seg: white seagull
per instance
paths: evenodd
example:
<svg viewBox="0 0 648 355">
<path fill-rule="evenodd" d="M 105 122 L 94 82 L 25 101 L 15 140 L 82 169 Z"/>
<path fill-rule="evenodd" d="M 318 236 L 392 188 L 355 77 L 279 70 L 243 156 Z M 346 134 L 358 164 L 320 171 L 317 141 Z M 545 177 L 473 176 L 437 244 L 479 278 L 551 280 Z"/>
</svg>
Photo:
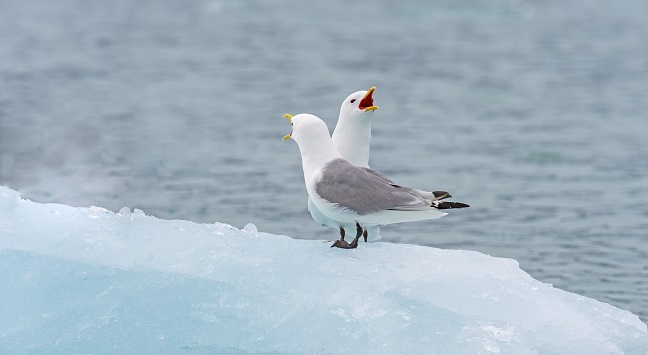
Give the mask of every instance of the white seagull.
<svg viewBox="0 0 648 355">
<path fill-rule="evenodd" d="M 369 168 L 369 160 L 370 150 L 372 114 L 379 107 L 374 105 L 373 98 L 373 93 L 377 87 L 373 86 L 367 91 L 358 91 L 349 95 L 341 104 L 339 117 L 332 138 L 334 145 L 343 158 L 353 165 L 360 167 Z M 352 226 L 352 230 L 345 230 L 341 221 L 333 220 L 320 211 L 309 197 L 308 202 L 308 209 L 313 219 L 319 223 L 339 230 L 342 237 L 348 232 L 355 231 L 355 226 Z M 370 226 L 365 229 L 364 235 L 365 241 L 375 241 L 381 239 L 380 230 L 378 226 Z"/>
<path fill-rule="evenodd" d="M 446 202 L 440 200 L 449 196 L 448 192 L 427 192 L 395 184 L 388 178 L 369 168 L 355 166 L 341 156 L 329 135 L 328 126 L 316 116 L 309 114 L 301 114 L 294 116 L 287 114 L 283 116 L 292 123 L 292 132 L 283 138 L 296 140 L 301 153 L 306 189 L 312 202 L 319 211 L 332 220 L 339 222 L 341 228 L 356 228 L 356 237 L 350 244 L 344 240 L 344 232 L 341 236 L 331 247 L 355 248 L 366 228 L 380 225 L 440 218 L 446 214 L 442 209 L 470 207 L 466 204 L 458 202 Z"/>
</svg>

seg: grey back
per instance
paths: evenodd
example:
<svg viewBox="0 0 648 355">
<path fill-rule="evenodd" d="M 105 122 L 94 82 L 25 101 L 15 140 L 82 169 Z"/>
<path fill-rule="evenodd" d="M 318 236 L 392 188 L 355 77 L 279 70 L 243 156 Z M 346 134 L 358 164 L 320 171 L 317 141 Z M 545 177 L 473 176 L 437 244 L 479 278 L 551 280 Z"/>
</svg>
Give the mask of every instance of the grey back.
<svg viewBox="0 0 648 355">
<path fill-rule="evenodd" d="M 389 179 L 371 169 L 355 167 L 344 159 L 336 159 L 327 165 L 323 171 L 322 176 L 316 186 L 316 192 L 321 198 L 362 215 L 390 209 L 416 210 L 429 208 L 420 197 L 413 195 L 409 188 L 396 185 Z"/>
</svg>

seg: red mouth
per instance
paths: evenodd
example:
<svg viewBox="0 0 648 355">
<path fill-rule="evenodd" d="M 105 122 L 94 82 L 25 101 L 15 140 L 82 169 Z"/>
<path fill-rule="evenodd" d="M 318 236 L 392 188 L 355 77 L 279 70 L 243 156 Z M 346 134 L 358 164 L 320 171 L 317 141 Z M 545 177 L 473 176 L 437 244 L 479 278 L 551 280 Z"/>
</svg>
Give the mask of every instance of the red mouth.
<svg viewBox="0 0 648 355">
<path fill-rule="evenodd" d="M 359 108 L 360 110 L 364 110 L 368 107 L 369 107 L 373 106 L 373 99 L 372 95 L 373 95 L 374 88 L 371 88 L 359 103 Z"/>
</svg>

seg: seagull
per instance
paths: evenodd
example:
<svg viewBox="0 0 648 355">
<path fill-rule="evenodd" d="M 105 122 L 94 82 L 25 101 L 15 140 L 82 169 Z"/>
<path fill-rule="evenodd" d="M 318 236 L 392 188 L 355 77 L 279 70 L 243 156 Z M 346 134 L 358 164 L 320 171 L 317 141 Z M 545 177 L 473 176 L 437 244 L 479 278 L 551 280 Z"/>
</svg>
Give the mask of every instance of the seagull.
<svg viewBox="0 0 648 355">
<path fill-rule="evenodd" d="M 282 138 L 296 140 L 300 150 L 306 187 L 309 197 L 320 212 L 330 219 L 338 222 L 340 228 L 347 229 L 356 228 L 356 235 L 351 244 L 344 240 L 345 235 L 341 232 L 340 240 L 336 240 L 331 247 L 350 249 L 357 247 L 359 238 L 365 233 L 366 228 L 380 225 L 440 218 L 448 214 L 440 210 L 469 207 L 466 203 L 441 201 L 450 195 L 444 191 L 428 192 L 396 184 L 386 177 L 372 169 L 353 165 L 339 153 L 329 134 L 327 125 L 317 116 L 305 113 L 293 116 L 289 114 L 283 115 L 292 123 L 292 132 Z"/>
<path fill-rule="evenodd" d="M 373 86 L 369 90 L 363 91 L 358 91 L 351 94 L 341 103 L 339 118 L 332 137 L 334 145 L 341 156 L 355 166 L 369 168 L 368 161 L 369 163 L 372 115 L 379 107 L 374 105 L 373 94 L 377 87 Z M 339 230 L 342 239 L 346 232 L 340 221 L 334 220 L 328 217 L 321 212 L 309 197 L 308 202 L 308 209 L 313 219 L 319 223 Z M 371 226 L 364 230 L 364 240 L 375 241 L 381 239 L 380 230 L 378 226 Z M 356 231 L 356 227 L 351 230 Z"/>
</svg>

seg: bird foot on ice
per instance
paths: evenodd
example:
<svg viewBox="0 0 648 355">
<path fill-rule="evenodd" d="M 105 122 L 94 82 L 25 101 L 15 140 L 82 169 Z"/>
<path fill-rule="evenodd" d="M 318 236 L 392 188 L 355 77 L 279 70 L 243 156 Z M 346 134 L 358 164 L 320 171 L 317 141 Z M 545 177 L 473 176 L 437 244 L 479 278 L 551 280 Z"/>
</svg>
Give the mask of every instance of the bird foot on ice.
<svg viewBox="0 0 648 355">
<path fill-rule="evenodd" d="M 348 242 L 344 240 L 344 229 L 340 227 L 341 238 L 340 240 L 336 240 L 330 248 L 334 247 L 346 249 L 350 249 L 357 248 L 358 244 L 359 238 L 364 235 L 365 239 L 365 243 L 366 241 L 366 231 L 363 231 L 362 227 L 357 223 L 356 224 L 357 232 L 356 236 L 351 243 L 348 243 Z"/>
<path fill-rule="evenodd" d="M 346 242 L 348 241 L 342 240 L 336 240 L 331 246 L 331 248 L 334 247 L 346 249 L 350 249 L 357 248 L 358 244 L 358 238 L 356 238 L 350 243 Z"/>
</svg>

